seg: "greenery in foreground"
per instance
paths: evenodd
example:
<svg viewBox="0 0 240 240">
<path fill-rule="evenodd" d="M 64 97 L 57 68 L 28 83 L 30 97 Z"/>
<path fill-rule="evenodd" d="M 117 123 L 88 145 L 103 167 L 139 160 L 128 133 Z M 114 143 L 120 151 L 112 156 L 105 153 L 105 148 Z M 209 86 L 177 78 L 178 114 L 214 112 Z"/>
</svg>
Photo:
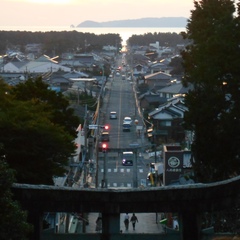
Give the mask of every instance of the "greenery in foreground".
<svg viewBox="0 0 240 240">
<path fill-rule="evenodd" d="M 0 105 L 1 109 L 0 116 L 0 142 L 3 146 L 3 151 L 10 168 L 14 169 L 16 173 L 16 181 L 20 183 L 41 184 L 53 184 L 52 176 L 60 176 L 64 174 L 68 165 L 69 159 L 75 151 L 74 139 L 76 138 L 76 128 L 80 122 L 79 118 L 74 115 L 73 109 L 69 108 L 68 100 L 63 97 L 61 93 L 57 93 L 48 89 L 48 85 L 42 82 L 40 78 L 35 80 L 31 79 L 14 87 L 10 87 L 2 81 L 0 83 Z"/>
<path fill-rule="evenodd" d="M 214 0 L 208 1 L 205 0 L 201 1 L 195 1 L 195 10 L 193 10 L 187 26 L 187 31 L 184 37 L 190 39 L 192 42 L 182 54 L 185 73 L 184 80 L 184 84 L 193 84 L 194 89 L 186 95 L 185 101 L 189 111 L 185 115 L 185 126 L 195 134 L 195 138 L 192 147 L 192 152 L 194 156 L 193 167 L 198 182 L 210 182 L 224 180 L 240 174 L 240 169 L 240 75 L 240 50 L 239 46 L 240 40 L 240 22 L 239 15 L 235 15 L 234 1 L 228 0 Z M 239 14 L 239 7 L 237 11 Z"/>
<path fill-rule="evenodd" d="M 185 114 L 185 127 L 194 132 L 195 136 L 192 147 L 192 151 L 194 158 L 193 165 L 196 181 L 205 183 L 224 180 L 240 174 L 240 69 L 240 50 L 239 46 L 240 40 L 240 8 L 239 1 L 235 10 L 235 1 L 227 0 L 203 0 L 201 1 L 194 1 L 195 8 L 192 13 L 187 25 L 187 31 L 183 36 L 191 42 L 182 54 L 184 70 L 184 83 L 193 85 L 194 89 L 186 95 L 185 102 L 188 110 Z M 225 208 L 222 212 L 206 214 L 204 217 L 205 228 L 213 224 L 216 232 L 231 232 L 235 233 L 239 232 L 239 206 L 235 206 L 229 205 L 227 211 Z"/>
<path fill-rule="evenodd" d="M 14 182 L 33 184 L 53 184 L 52 177 L 64 174 L 69 163 L 69 159 L 75 152 L 75 146 L 74 141 L 76 137 L 76 128 L 80 122 L 79 117 L 75 116 L 73 109 L 69 107 L 69 101 L 61 94 L 48 89 L 48 85 L 42 82 L 41 78 L 36 79 L 30 79 L 25 82 L 13 87 L 9 86 L 2 80 L 0 80 L 0 128 L 1 132 L 0 139 L 0 214 L 0 239 L 7 240 L 27 240 L 33 229 L 31 225 L 27 223 L 27 213 L 21 210 L 20 205 L 14 200 L 11 191 L 11 187 Z M 84 95 L 79 97 L 85 106 L 88 103 L 93 104 L 93 98 Z"/>
<path fill-rule="evenodd" d="M 27 240 L 29 235 L 32 231 L 32 226 L 27 223 L 27 216 L 26 212 L 22 211 L 18 203 L 12 199 L 11 187 L 14 181 L 15 181 L 14 176 L 14 171 L 10 169 L 8 165 L 5 161 L 3 157 L 0 158 L 0 217 L 0 240 Z M 0 151 L 2 157 L 2 145 L 0 146 Z"/>
</svg>

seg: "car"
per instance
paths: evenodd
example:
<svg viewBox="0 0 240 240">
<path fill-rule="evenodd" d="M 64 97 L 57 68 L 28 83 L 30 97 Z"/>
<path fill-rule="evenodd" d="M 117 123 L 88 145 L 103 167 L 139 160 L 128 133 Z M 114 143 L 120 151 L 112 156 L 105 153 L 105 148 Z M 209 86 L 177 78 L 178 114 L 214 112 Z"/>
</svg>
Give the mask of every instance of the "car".
<svg viewBox="0 0 240 240">
<path fill-rule="evenodd" d="M 123 122 L 123 124 L 131 124 L 132 122 L 132 121 L 131 117 L 124 117 Z"/>
<path fill-rule="evenodd" d="M 117 115 L 116 111 L 111 111 L 110 113 L 110 117 L 108 118 L 113 119 L 117 119 Z"/>
<path fill-rule="evenodd" d="M 125 151 L 127 152 L 123 152 L 122 157 L 122 165 L 125 166 L 132 166 L 133 164 L 134 155 L 132 151 Z"/>
<path fill-rule="evenodd" d="M 101 142 L 109 142 L 110 140 L 109 136 L 109 132 L 105 131 L 101 133 L 101 139 L 100 137 Z"/>
</svg>

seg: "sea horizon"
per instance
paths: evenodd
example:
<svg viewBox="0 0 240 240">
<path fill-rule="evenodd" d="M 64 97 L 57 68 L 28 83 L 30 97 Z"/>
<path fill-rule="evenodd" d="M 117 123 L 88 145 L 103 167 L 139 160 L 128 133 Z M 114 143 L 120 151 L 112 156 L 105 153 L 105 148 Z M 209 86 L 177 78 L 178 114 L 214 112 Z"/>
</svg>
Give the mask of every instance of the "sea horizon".
<svg viewBox="0 0 240 240">
<path fill-rule="evenodd" d="M 111 33 L 120 35 L 123 41 L 123 45 L 125 45 L 127 40 L 133 35 L 143 35 L 149 33 L 158 33 L 160 32 L 165 33 L 169 32 L 171 33 L 175 33 L 179 34 L 181 32 L 186 31 L 186 28 L 176 27 L 175 28 L 163 27 L 158 28 L 154 27 L 144 28 L 146 27 L 137 27 L 133 28 L 127 27 L 123 28 L 119 27 L 113 27 L 107 28 L 103 27 L 93 28 L 89 27 L 87 28 L 83 28 L 67 26 L 0 26 L 0 31 L 16 31 L 37 32 L 45 32 L 58 31 L 56 32 L 63 31 L 74 31 L 86 33 L 92 33 L 98 35 L 103 34 L 107 34 Z"/>
</svg>

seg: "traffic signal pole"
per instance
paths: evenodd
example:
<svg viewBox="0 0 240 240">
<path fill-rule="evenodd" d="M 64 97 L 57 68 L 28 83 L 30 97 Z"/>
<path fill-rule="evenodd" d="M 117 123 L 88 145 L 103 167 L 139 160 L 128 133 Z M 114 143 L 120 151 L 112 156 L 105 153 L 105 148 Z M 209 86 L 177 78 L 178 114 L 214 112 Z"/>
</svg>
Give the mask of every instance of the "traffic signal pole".
<svg viewBox="0 0 240 240">
<path fill-rule="evenodd" d="M 137 171 L 137 151 L 138 150 L 134 151 L 134 155 L 133 170 L 133 187 L 136 188 L 138 187 Z"/>
<path fill-rule="evenodd" d="M 107 154 L 108 153 L 104 152 L 104 170 L 102 184 L 102 188 L 107 188 Z"/>
</svg>

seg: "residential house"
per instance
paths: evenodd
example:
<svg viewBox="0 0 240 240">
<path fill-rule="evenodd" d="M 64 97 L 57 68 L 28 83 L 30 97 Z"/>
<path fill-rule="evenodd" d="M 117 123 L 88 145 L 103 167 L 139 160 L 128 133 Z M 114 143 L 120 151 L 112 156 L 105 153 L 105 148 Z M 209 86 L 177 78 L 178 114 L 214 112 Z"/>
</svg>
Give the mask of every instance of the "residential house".
<svg viewBox="0 0 240 240">
<path fill-rule="evenodd" d="M 159 57 L 163 57 L 170 56 L 173 54 L 174 50 L 171 48 L 167 46 L 160 46 L 159 42 L 157 41 L 154 43 L 150 43 L 149 45 L 149 49 L 153 51 L 156 51 L 157 52 Z"/>
<path fill-rule="evenodd" d="M 136 77 L 144 76 L 146 73 L 146 67 L 142 66 L 144 65 L 138 64 L 134 66 L 133 69 L 133 75 Z"/>
<path fill-rule="evenodd" d="M 146 93 L 142 95 L 138 98 L 139 100 L 140 108 L 148 111 L 148 110 L 157 108 L 160 105 L 164 104 L 167 100 L 166 98 L 162 97 L 161 98 L 158 94 Z"/>
<path fill-rule="evenodd" d="M 144 80 L 145 84 L 147 84 L 148 85 L 150 89 L 154 89 L 157 90 L 167 86 L 170 85 L 172 80 L 173 80 L 171 75 L 160 71 L 160 72 L 153 73 L 151 74 L 145 75 Z"/>
<path fill-rule="evenodd" d="M 117 48 L 113 46 L 107 45 L 109 46 L 103 46 L 102 51 L 103 49 L 102 53 L 103 57 L 105 54 L 105 56 L 110 57 L 115 57 L 115 56 L 117 52 Z"/>
<path fill-rule="evenodd" d="M 60 91 L 63 92 L 67 90 L 72 84 L 70 81 L 61 75 L 55 75 L 55 74 L 50 78 L 49 83 L 51 87 L 55 87 L 59 88 Z"/>
<path fill-rule="evenodd" d="M 83 71 L 83 72 L 88 70 L 91 71 L 93 66 L 95 63 L 96 62 L 93 55 L 91 54 L 82 54 L 78 53 L 74 54 L 66 54 L 65 52 L 64 57 L 64 59 L 62 59 L 61 64 L 62 65 L 64 66 L 68 66 L 72 68 L 77 70 L 78 71 Z"/>
<path fill-rule="evenodd" d="M 146 54 L 145 50 L 144 52 L 140 54 L 141 53 L 135 54 L 137 53 L 132 54 L 131 57 L 132 59 L 131 60 L 132 64 L 130 65 L 135 66 L 139 64 L 143 66 L 148 66 L 148 64 L 150 61 L 149 57 L 145 56 L 145 52 Z"/>
<path fill-rule="evenodd" d="M 169 66 L 170 61 L 166 59 L 162 59 L 162 60 L 154 62 L 149 65 L 149 69 L 151 74 L 153 73 L 160 72 L 166 72 L 164 73 L 170 74 L 170 72 L 172 69 L 173 68 Z"/>
<path fill-rule="evenodd" d="M 172 84 L 166 87 L 162 88 L 158 90 L 157 89 L 157 93 L 159 93 L 160 97 L 164 97 L 164 98 L 168 99 L 172 98 L 176 96 L 182 96 L 186 94 L 187 92 L 193 88 L 192 85 L 187 87 L 184 87 L 182 83 L 180 82 L 178 82 L 172 81 Z"/>
<path fill-rule="evenodd" d="M 187 109 L 184 103 L 184 98 L 182 97 L 177 97 L 175 98 L 169 99 L 167 102 L 161 105 L 153 111 L 148 114 L 148 116 L 154 127 L 153 138 L 152 140 L 159 144 L 166 143 L 171 143 L 175 142 L 182 143 L 185 141 L 185 131 L 183 127 L 182 126 L 183 121 L 184 113 Z"/>
<path fill-rule="evenodd" d="M 66 72 L 70 72 L 71 69 L 67 67 L 61 66 L 58 62 L 51 58 L 45 55 L 43 55 L 37 59 L 33 61 L 11 61 L 5 64 L 4 67 L 4 72 L 13 73 L 42 74 L 42 73 L 51 72 L 56 72 L 60 70 Z"/>
<path fill-rule="evenodd" d="M 58 87 L 62 92 L 67 90 L 68 88 L 72 87 L 73 82 L 69 79 L 87 78 L 88 76 L 87 74 L 80 72 L 74 71 L 67 73 L 60 71 L 59 72 L 53 73 L 46 78 L 47 81 L 50 86 L 54 87 Z M 45 81 L 45 78 L 44 79 Z"/>
</svg>

